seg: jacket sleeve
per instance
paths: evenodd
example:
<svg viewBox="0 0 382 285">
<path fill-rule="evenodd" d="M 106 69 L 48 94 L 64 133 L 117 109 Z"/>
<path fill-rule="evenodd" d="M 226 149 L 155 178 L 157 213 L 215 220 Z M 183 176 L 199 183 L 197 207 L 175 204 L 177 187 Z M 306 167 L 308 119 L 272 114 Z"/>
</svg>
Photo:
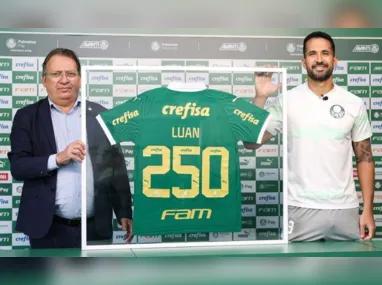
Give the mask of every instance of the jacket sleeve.
<svg viewBox="0 0 382 285">
<path fill-rule="evenodd" d="M 120 145 L 115 145 L 110 147 L 110 150 L 108 151 L 109 159 L 112 164 L 112 190 L 112 203 L 115 214 L 119 223 L 121 218 L 125 218 L 132 219 L 132 200 L 130 184 L 129 180 L 126 166 L 124 156 Z"/>
<path fill-rule="evenodd" d="M 31 119 L 23 109 L 16 112 L 13 122 L 10 136 L 11 150 L 8 154 L 8 158 L 10 162 L 10 166 L 11 174 L 16 180 L 21 181 L 28 179 L 40 178 L 42 177 L 51 175 L 53 172 L 48 170 L 48 163 L 49 155 L 41 156 L 33 156 L 33 140 L 32 142 L 33 135 L 31 132 L 31 124 L 30 126 Z"/>
</svg>

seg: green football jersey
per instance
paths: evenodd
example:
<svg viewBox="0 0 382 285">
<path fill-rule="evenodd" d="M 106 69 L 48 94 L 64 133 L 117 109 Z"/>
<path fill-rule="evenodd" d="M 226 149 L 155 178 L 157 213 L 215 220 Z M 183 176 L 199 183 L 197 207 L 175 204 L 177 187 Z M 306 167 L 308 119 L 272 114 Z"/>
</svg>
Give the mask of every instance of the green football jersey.
<svg viewBox="0 0 382 285">
<path fill-rule="evenodd" d="M 201 91 L 185 92 L 171 90 L 166 87 L 160 87 L 143 93 L 99 115 L 97 118 L 112 145 L 129 141 L 134 143 L 134 218 L 133 231 L 134 235 L 158 235 L 203 232 L 241 232 L 241 189 L 238 141 L 260 143 L 270 117 L 268 112 L 228 93 L 207 89 Z"/>
</svg>

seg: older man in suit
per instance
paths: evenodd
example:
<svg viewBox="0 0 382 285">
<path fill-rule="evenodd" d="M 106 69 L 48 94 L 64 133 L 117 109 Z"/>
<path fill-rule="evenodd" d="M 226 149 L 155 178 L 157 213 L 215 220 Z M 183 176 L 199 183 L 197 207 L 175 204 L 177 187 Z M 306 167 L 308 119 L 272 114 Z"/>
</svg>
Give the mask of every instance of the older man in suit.
<svg viewBox="0 0 382 285">
<path fill-rule="evenodd" d="M 82 209 L 87 212 L 87 241 L 111 240 L 112 236 L 112 224 L 113 210 L 123 230 L 129 232 L 125 241 L 129 242 L 132 238 L 132 213 L 130 188 L 123 154 L 119 146 L 111 146 L 95 118 L 99 114 L 106 109 L 92 102 L 87 102 L 86 114 L 81 114 L 81 103 L 78 95 L 81 84 L 80 63 L 75 53 L 67 49 L 59 48 L 50 52 L 43 63 L 43 83 L 47 90 L 48 96 L 42 100 L 18 110 L 14 118 L 11 134 L 11 150 L 8 155 L 11 167 L 11 173 L 14 178 L 24 182 L 23 190 L 19 208 L 16 230 L 29 235 L 31 248 L 73 248 L 81 247 L 81 163 L 87 163 L 87 173 L 83 173 L 87 180 L 87 209 Z M 81 115 L 87 115 L 87 146 L 81 140 Z"/>
</svg>

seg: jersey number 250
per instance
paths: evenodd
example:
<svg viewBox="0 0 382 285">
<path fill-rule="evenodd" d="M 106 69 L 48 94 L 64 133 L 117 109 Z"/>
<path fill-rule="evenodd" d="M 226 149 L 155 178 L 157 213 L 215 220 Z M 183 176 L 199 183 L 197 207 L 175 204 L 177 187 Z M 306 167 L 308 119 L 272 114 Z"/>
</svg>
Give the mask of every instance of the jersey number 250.
<svg viewBox="0 0 382 285">
<path fill-rule="evenodd" d="M 173 171 L 179 174 L 186 174 L 191 175 L 191 189 L 182 189 L 178 187 L 172 187 L 172 194 L 178 198 L 195 198 L 199 193 L 199 189 L 201 188 L 203 195 L 208 198 L 222 198 L 228 195 L 229 175 L 229 154 L 228 150 L 223 147 L 207 147 L 202 152 L 202 172 L 201 187 L 199 185 L 200 170 L 195 166 L 181 164 L 181 156 L 186 155 L 200 155 L 200 146 L 173 146 Z M 170 166 L 171 152 L 169 148 L 165 146 L 148 146 L 143 151 L 143 156 L 148 157 L 152 155 L 162 155 L 162 161 L 161 165 L 152 166 L 148 166 L 143 169 L 143 194 L 148 197 L 159 198 L 170 198 L 170 189 L 151 188 L 151 175 L 163 175 L 170 171 Z M 210 189 L 210 157 L 213 155 L 221 156 L 221 167 L 220 171 L 221 175 L 221 189 Z"/>
</svg>

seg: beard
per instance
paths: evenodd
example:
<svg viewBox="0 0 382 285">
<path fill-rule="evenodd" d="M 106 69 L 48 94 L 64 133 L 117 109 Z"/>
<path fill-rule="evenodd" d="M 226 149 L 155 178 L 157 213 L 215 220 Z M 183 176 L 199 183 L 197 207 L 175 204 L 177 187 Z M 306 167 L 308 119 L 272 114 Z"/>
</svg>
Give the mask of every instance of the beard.
<svg viewBox="0 0 382 285">
<path fill-rule="evenodd" d="M 307 68 L 307 73 L 308 77 L 315 81 L 319 82 L 323 82 L 329 79 L 331 76 L 333 72 L 334 68 L 328 68 L 328 65 L 324 64 L 317 64 L 313 66 L 311 67 L 313 68 Z M 314 68 L 318 66 L 323 66 L 329 69 L 324 73 L 317 74 L 314 72 Z"/>
</svg>

